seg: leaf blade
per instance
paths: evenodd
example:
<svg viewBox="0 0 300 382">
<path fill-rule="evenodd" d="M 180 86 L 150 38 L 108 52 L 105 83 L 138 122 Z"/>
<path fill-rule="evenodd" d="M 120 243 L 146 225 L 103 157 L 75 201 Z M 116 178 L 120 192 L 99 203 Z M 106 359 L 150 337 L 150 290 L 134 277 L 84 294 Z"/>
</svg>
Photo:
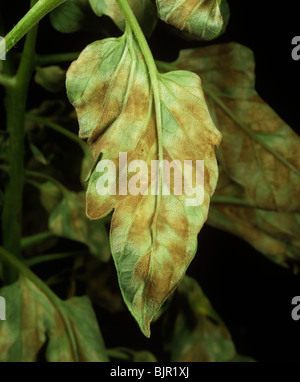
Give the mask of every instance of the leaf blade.
<svg viewBox="0 0 300 382">
<path fill-rule="evenodd" d="M 220 0 L 187 0 L 177 1 L 173 0 L 169 1 L 165 0 L 156 0 L 159 18 L 183 32 L 186 37 L 198 40 L 211 40 L 216 38 L 224 32 L 229 19 L 229 8 L 227 2 L 223 0 L 219 1 Z"/>
<path fill-rule="evenodd" d="M 0 321 L 0 328 L 1 337 L 0 348 L 0 360 L 3 362 L 35 362 L 42 347 L 47 341 L 46 352 L 46 357 L 49 362 L 74 362 L 75 358 L 70 339 L 67 334 L 64 322 L 60 314 L 47 296 L 40 291 L 31 281 L 21 276 L 18 282 L 10 286 L 1 289 L 1 294 L 6 298 L 8 316 L 6 321 Z M 72 332 L 75 337 L 78 349 L 79 361 L 84 362 L 90 361 L 101 362 L 107 361 L 103 340 L 97 324 L 95 315 L 88 299 L 80 297 L 68 300 L 69 301 L 60 303 L 61 307 L 66 313 L 67 318 L 71 321 Z M 82 312 L 84 311 L 85 321 L 82 325 Z M 86 337 L 90 341 L 85 341 Z"/>
<path fill-rule="evenodd" d="M 100 196 L 96 189 L 102 170 L 95 170 L 91 176 L 87 192 L 87 214 L 92 219 L 99 219 L 114 210 L 111 226 L 110 238 L 112 251 L 124 300 L 145 335 L 150 337 L 150 323 L 162 304 L 178 285 L 195 253 L 197 244 L 197 235 L 205 221 L 207 216 L 210 196 L 216 187 L 217 177 L 217 167 L 214 149 L 220 142 L 220 135 L 211 120 L 204 98 L 199 77 L 192 73 L 180 71 L 157 76 L 158 86 L 156 99 L 154 95 L 155 91 L 142 53 L 133 36 L 129 32 L 119 39 L 109 39 L 91 44 L 82 53 L 78 60 L 71 65 L 67 75 L 67 88 L 70 101 L 75 106 L 79 120 L 81 138 L 87 138 L 96 159 L 101 154 L 99 165 L 105 160 L 113 161 L 118 173 L 128 169 L 119 163 L 119 153 L 127 153 L 128 162 L 135 160 L 143 160 L 151 169 L 151 161 L 160 158 L 171 161 L 177 157 L 183 166 L 183 159 L 193 160 L 205 158 L 205 180 L 204 203 L 200 206 L 185 205 L 194 198 L 186 195 L 175 197 L 172 193 L 164 198 L 161 193 L 157 195 L 150 195 L 151 185 L 143 179 L 140 191 L 137 195 L 121 195 L 117 193 Z M 196 172 L 196 163 L 192 163 L 192 170 Z M 197 144 L 201 135 L 203 144 Z M 133 176 L 129 176 L 128 182 L 133 181 Z M 189 121 L 189 127 L 185 119 Z"/>
<path fill-rule="evenodd" d="M 150 0 L 128 0 L 128 2 L 144 32 L 148 36 L 150 36 L 154 29 L 156 25 L 157 19 L 156 11 L 154 6 Z M 121 11 L 118 5 L 115 0 L 89 0 L 92 8 L 96 15 L 99 16 L 106 15 L 110 17 L 121 31 L 125 32 L 125 20 Z"/>
<path fill-rule="evenodd" d="M 244 188 L 250 203 L 260 208 L 275 211 L 298 212 L 300 208 L 300 202 L 298 197 L 300 190 L 300 158 L 298 154 L 300 147 L 300 139 L 259 96 L 255 89 L 254 58 L 251 50 L 239 44 L 232 43 L 193 50 L 182 51 L 180 57 L 175 63 L 175 67 L 190 69 L 201 75 L 204 85 L 204 89 L 213 119 L 223 135 L 222 143 L 218 152 L 218 158 L 225 171 L 233 180 Z"/>
</svg>

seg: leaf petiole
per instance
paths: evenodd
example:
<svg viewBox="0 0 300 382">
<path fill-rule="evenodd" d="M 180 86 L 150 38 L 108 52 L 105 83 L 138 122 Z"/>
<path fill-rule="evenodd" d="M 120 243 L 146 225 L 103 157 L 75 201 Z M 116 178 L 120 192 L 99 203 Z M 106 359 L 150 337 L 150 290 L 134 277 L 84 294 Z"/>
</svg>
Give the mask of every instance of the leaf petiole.
<svg viewBox="0 0 300 382">
<path fill-rule="evenodd" d="M 0 85 L 4 85 L 2 86 L 9 88 L 14 86 L 16 82 L 15 77 L 12 77 L 7 75 L 3 73 L 0 73 Z"/>
<path fill-rule="evenodd" d="M 158 77 L 159 75 L 154 59 L 146 39 L 132 10 L 127 0 L 116 0 L 123 14 L 127 27 L 129 26 L 134 34 L 143 55 L 148 68 L 151 85 L 153 91 L 156 119 L 158 150 L 158 157 L 159 163 L 163 164 L 163 145 L 162 122 L 161 105 L 160 98 Z M 161 164 L 159 167 L 158 194 L 156 204 L 156 210 L 152 225 L 156 232 L 156 225 L 157 215 L 160 208 L 162 194 L 163 172 Z M 155 232 L 153 236 L 157 236 Z M 153 239 L 153 244 L 156 242 Z"/>
<path fill-rule="evenodd" d="M 11 50 L 12 47 L 24 36 L 44 17 L 55 8 L 63 3 L 68 0 L 39 0 L 26 14 L 15 26 L 5 37 L 4 39 L 0 41 L 0 51 L 6 51 L 6 53 Z"/>
</svg>

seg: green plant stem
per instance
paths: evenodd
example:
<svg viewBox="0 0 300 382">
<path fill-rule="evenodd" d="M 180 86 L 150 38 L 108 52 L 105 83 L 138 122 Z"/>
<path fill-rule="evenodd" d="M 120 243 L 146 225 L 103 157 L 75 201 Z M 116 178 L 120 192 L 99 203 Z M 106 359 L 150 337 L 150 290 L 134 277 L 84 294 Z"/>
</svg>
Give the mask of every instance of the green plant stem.
<svg viewBox="0 0 300 382">
<path fill-rule="evenodd" d="M 71 52 L 69 53 L 54 54 L 44 55 L 38 55 L 36 59 L 36 64 L 42 66 L 48 65 L 55 64 L 72 61 L 77 59 L 80 53 L 78 52 Z"/>
<path fill-rule="evenodd" d="M 26 177 L 31 177 L 43 179 L 48 181 L 56 185 L 65 196 L 69 196 L 68 195 L 70 191 L 61 183 L 52 177 L 46 174 L 41 173 L 34 171 L 28 170 L 24 170 L 24 173 Z M 41 188 L 41 184 L 30 179 L 25 179 L 26 181 L 27 182 L 37 188 Z M 0 165 L 0 169 L 1 169 L 9 173 L 10 166 L 6 165 Z"/>
<path fill-rule="evenodd" d="M 33 257 L 32 259 L 25 260 L 25 264 L 29 267 L 46 262 L 57 260 L 59 260 L 69 258 L 80 256 L 83 256 L 87 253 L 82 251 L 77 251 L 75 252 L 71 252 L 67 253 L 65 252 L 61 253 L 49 254 Z"/>
<path fill-rule="evenodd" d="M 0 73 L 0 85 L 2 85 L 6 87 L 13 87 L 15 84 L 15 78 L 2 73 Z"/>
<path fill-rule="evenodd" d="M 54 178 L 46 174 L 40 173 L 35 171 L 27 170 L 26 169 L 25 174 L 26 176 L 43 179 L 52 183 L 63 193 L 63 195 L 67 197 L 69 195 L 70 191 L 61 183 Z M 40 186 L 37 182 L 27 181 L 30 183 L 34 186 L 38 187 Z"/>
<path fill-rule="evenodd" d="M 163 151 L 162 118 L 158 78 L 159 74 L 152 54 L 146 39 L 132 10 L 127 0 L 116 0 L 116 1 L 122 12 L 126 21 L 126 25 L 130 27 L 138 43 L 145 60 L 148 70 L 152 88 L 153 90 L 154 101 L 156 116 L 156 124 L 158 147 L 159 171 L 158 194 L 156 204 L 156 211 L 153 218 L 152 227 L 154 227 L 153 244 L 155 243 L 156 231 L 156 222 L 161 203 L 163 178 Z"/>
<path fill-rule="evenodd" d="M 48 231 L 27 237 L 22 238 L 21 245 L 22 250 L 32 247 L 48 239 L 50 239 L 56 237 L 51 231 Z"/>
<path fill-rule="evenodd" d="M 254 208 L 258 208 L 255 206 L 248 202 L 234 197 L 228 196 L 213 196 L 211 199 L 211 204 L 221 204 L 241 206 L 245 207 Z"/>
<path fill-rule="evenodd" d="M 21 258 L 22 212 L 22 202 L 24 171 L 24 131 L 25 113 L 29 84 L 34 68 L 34 60 L 37 31 L 37 27 L 34 27 L 27 35 L 21 60 L 15 79 L 15 83 L 13 87 L 7 88 L 6 97 L 7 125 L 7 130 L 9 134 L 9 150 L 10 170 L 8 183 L 5 190 L 5 200 L 3 210 L 2 222 L 3 234 L 3 243 L 5 248 L 19 258 Z M 4 283 L 10 283 L 16 280 L 17 275 L 14 269 L 4 264 Z M 31 7 L 35 4 L 37 0 L 31 0 Z"/>
<path fill-rule="evenodd" d="M 51 129 L 63 135 L 77 143 L 81 148 L 84 152 L 90 151 L 90 150 L 86 144 L 75 134 L 69 131 L 63 127 L 57 124 L 52 122 L 45 118 L 37 116 L 33 114 L 26 114 L 26 119 L 34 122 L 42 124 Z"/>
<path fill-rule="evenodd" d="M 6 53 L 24 36 L 44 17 L 50 12 L 58 6 L 65 2 L 67 0 L 39 0 L 38 2 L 34 0 L 34 4 L 27 14 L 18 22 L 15 26 L 5 37 L 0 43 L 0 51 L 4 51 L 4 44 Z"/>
<path fill-rule="evenodd" d="M 12 77 L 14 75 L 13 58 L 11 55 L 7 55 L 6 58 L 6 60 L 2 61 L 3 73 L 8 76 Z M 3 36 L 4 36 L 6 32 L 5 28 L 4 17 L 3 19 L 3 15 L 0 11 L 0 35 Z M 2 48 L 0 48 L 0 49 L 4 49 Z"/>
<path fill-rule="evenodd" d="M 49 299 L 55 307 L 60 314 L 63 321 L 72 346 L 72 350 L 75 361 L 78 362 L 78 357 L 77 346 L 73 331 L 69 320 L 62 306 L 62 302 L 50 288 L 38 277 L 21 261 L 17 259 L 14 255 L 2 247 L 0 247 L 0 257 L 4 262 L 8 262 L 17 272 L 23 275 L 33 282 L 40 291 L 44 293 Z"/>
</svg>

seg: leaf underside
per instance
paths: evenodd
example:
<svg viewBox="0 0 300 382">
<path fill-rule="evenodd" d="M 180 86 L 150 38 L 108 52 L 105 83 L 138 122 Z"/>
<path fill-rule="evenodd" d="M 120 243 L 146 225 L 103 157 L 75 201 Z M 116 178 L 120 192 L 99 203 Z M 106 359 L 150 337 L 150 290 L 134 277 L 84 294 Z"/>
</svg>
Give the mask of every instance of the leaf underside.
<svg viewBox="0 0 300 382">
<path fill-rule="evenodd" d="M 39 355 L 45 345 L 45 357 L 48 362 L 73 362 L 77 360 L 81 362 L 107 362 L 103 340 L 98 327 L 96 318 L 89 299 L 85 297 L 76 297 L 60 304 L 65 313 L 75 340 L 73 345 L 63 319 L 59 312 L 46 295 L 41 292 L 33 283 L 21 276 L 18 282 L 10 286 L 1 289 L 1 294 L 6 300 L 7 304 L 6 308 L 7 312 L 6 321 L 0 321 L 0 362 L 36 362 Z"/>
<path fill-rule="evenodd" d="M 128 0 L 128 2 L 146 36 L 150 36 L 154 29 L 156 25 L 157 21 L 157 16 L 155 7 L 150 0 Z M 116 1 L 114 0 L 89 0 L 92 8 L 96 15 L 99 16 L 105 15 L 110 17 L 120 30 L 125 31 L 125 26 L 126 26 L 124 17 Z"/>
<path fill-rule="evenodd" d="M 250 49 L 235 43 L 231 43 L 190 50 L 182 51 L 175 64 L 176 68 L 191 70 L 200 75 L 203 82 L 204 91 L 207 97 L 211 114 L 216 125 L 222 133 L 223 139 L 217 154 L 222 167 L 232 180 L 244 188 L 248 199 L 254 205 L 262 209 L 286 212 L 300 212 L 300 137 L 260 98 L 255 89 L 254 56 Z"/>
<path fill-rule="evenodd" d="M 288 266 L 288 260 L 300 261 L 300 214 L 296 213 L 282 212 L 266 210 L 260 208 L 248 206 L 249 201 L 242 187 L 233 182 L 224 171 L 221 170 L 218 186 L 215 193 L 215 197 L 234 197 L 236 201 L 240 201 L 241 205 L 236 205 L 228 203 L 213 204 L 210 208 L 208 220 L 208 224 L 216 228 L 221 229 L 243 238 L 257 250 L 274 262 L 284 266 Z"/>
<path fill-rule="evenodd" d="M 194 206 L 186 205 L 194 196 L 174 195 L 172 188 L 169 196 L 161 196 L 151 195 L 151 179 L 148 178 L 142 191 L 149 195 L 112 195 L 100 196 L 97 191 L 97 182 L 101 174 L 95 170 L 91 176 L 87 192 L 87 214 L 92 219 L 99 219 L 114 210 L 111 226 L 110 238 L 112 251 L 124 300 L 146 336 L 150 336 L 150 323 L 162 304 L 179 283 L 195 254 L 197 245 L 197 236 L 207 217 L 210 198 L 216 186 L 218 172 L 214 148 L 220 141 L 220 135 L 210 117 L 203 94 L 199 77 L 187 71 L 179 71 L 158 75 L 159 104 L 155 104 L 153 94 L 154 90 L 142 52 L 131 33 L 127 33 L 121 38 L 98 41 L 88 46 L 71 66 L 67 74 L 67 87 L 69 99 L 76 109 L 80 126 L 80 137 L 87 140 L 97 159 L 101 153 L 101 161 L 109 159 L 115 163 L 117 175 L 125 170 L 119 168 L 119 152 L 126 152 L 128 156 L 128 163 L 134 160 L 144 160 L 151 169 L 151 160 L 158 160 L 161 149 L 164 159 L 169 161 L 178 160 L 182 165 L 184 160 L 193 160 L 192 168 L 195 174 L 196 160 L 204 160 L 205 165 L 204 178 L 204 201 L 202 205 Z M 134 175 L 128 174 L 128 181 L 134 181 Z M 171 174 L 171 186 L 175 175 Z M 161 127 L 162 136 L 158 135 Z"/>
<path fill-rule="evenodd" d="M 164 324 L 165 325 L 164 332 L 166 336 L 166 348 L 171 354 L 171 362 L 252 362 L 252 359 L 238 355 L 228 330 L 217 314 L 214 310 L 198 284 L 197 281 L 187 276 L 186 275 L 178 288 L 172 302 L 173 306 L 173 310 L 169 310 L 170 313 L 166 316 Z M 173 315 L 176 308 L 176 319 Z"/>
<path fill-rule="evenodd" d="M 156 0 L 159 18 L 176 28 L 183 33 L 184 36 L 190 39 L 201 40 L 213 40 L 223 33 L 227 25 L 229 18 L 229 8 L 227 2 L 224 0 L 172 0 Z"/>
<path fill-rule="evenodd" d="M 175 68 L 192 70 L 201 76 L 211 114 L 223 137 L 222 142 L 217 152 L 221 170 L 221 174 L 215 196 L 221 203 L 214 204 L 210 209 L 208 223 L 217 228 L 225 230 L 243 238 L 259 251 L 273 261 L 286 266 L 288 260 L 299 260 L 300 256 L 300 198 L 300 137 L 260 98 L 255 89 L 254 56 L 249 48 L 233 43 L 196 49 L 182 51 L 178 59 L 174 64 Z"/>
</svg>

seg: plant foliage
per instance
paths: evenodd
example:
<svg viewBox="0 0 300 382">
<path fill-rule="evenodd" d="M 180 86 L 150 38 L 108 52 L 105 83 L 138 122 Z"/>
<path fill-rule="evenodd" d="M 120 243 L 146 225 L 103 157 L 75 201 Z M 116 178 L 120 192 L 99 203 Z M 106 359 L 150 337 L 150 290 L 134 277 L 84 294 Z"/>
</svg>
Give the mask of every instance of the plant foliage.
<svg viewBox="0 0 300 382">
<path fill-rule="evenodd" d="M 146 38 L 151 36 L 159 19 L 184 38 L 203 41 L 215 39 L 224 33 L 229 19 L 229 8 L 226 0 L 51 0 L 47 2 L 31 0 L 31 9 L 6 37 L 8 59 L 0 67 L 0 83 L 5 89 L 6 128 L 1 128 L 0 140 L 1 178 L 0 201 L 3 243 L 0 249 L 0 295 L 7 300 L 7 319 L 0 322 L 0 361 L 101 362 L 111 359 L 155 362 L 159 358 L 146 349 L 136 349 L 120 346 L 109 350 L 102 339 L 110 336 L 102 328 L 94 310 L 127 315 L 126 305 L 146 337 L 150 337 L 150 323 L 161 322 L 164 351 L 170 361 L 215 362 L 252 361 L 239 355 L 229 332 L 196 280 L 185 274 L 197 251 L 197 236 L 205 223 L 239 236 L 271 260 L 287 268 L 300 260 L 300 174 L 300 138 L 255 91 L 254 55 L 250 49 L 237 43 L 207 45 L 181 51 L 174 63 L 155 61 Z M 37 24 L 49 12 L 52 27 L 59 33 L 88 33 L 96 31 L 103 39 L 92 41 L 81 52 L 40 55 L 36 52 Z M 196 160 L 204 161 L 204 187 L 202 204 L 191 194 L 176 195 L 174 182 L 177 169 L 183 179 L 197 171 Z M 26 103 L 37 87 L 46 97 L 37 108 L 27 110 Z M 26 40 L 20 59 L 10 48 L 26 35 Z M 150 168 L 153 161 L 157 162 L 157 177 L 145 176 L 144 164 Z M 121 188 L 128 171 L 127 185 L 134 185 L 138 192 L 134 195 Z M 165 162 L 175 164 L 168 183 L 165 177 Z M 114 164 L 115 177 L 103 169 L 109 160 Z M 102 178 L 109 193 L 99 194 L 98 185 Z M 120 165 L 120 153 L 125 153 L 130 167 Z M 31 78 L 37 86 L 31 90 Z"/>
</svg>

